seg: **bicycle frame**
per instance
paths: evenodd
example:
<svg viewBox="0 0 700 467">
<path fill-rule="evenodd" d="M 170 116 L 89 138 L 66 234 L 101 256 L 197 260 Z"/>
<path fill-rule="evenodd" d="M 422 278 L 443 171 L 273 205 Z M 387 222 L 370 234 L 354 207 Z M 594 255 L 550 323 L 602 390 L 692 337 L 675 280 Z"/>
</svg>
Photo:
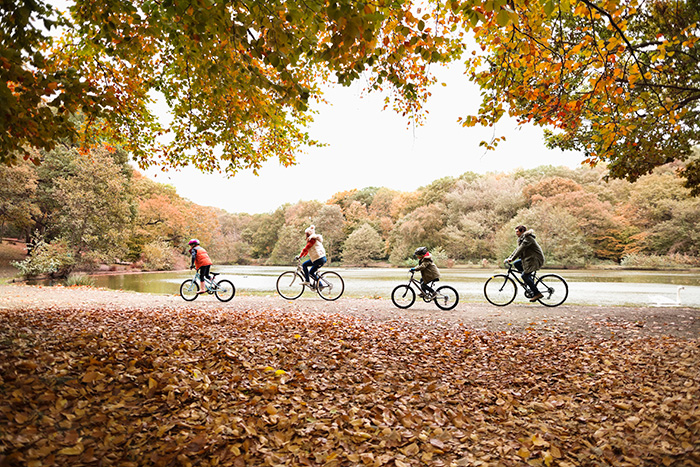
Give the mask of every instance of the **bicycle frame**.
<svg viewBox="0 0 700 467">
<path fill-rule="evenodd" d="M 203 278 L 200 273 L 198 268 L 193 278 L 194 283 L 199 283 L 203 280 L 206 288 L 208 292 L 211 292 L 218 289 L 218 285 L 214 281 L 215 277 L 220 273 L 214 273 L 210 272 L 210 278 Z"/>
<path fill-rule="evenodd" d="M 394 288 L 391 294 L 391 299 L 395 306 L 402 309 L 406 309 L 414 304 L 416 297 L 415 288 L 419 291 L 418 295 L 425 303 L 434 302 L 436 306 L 442 310 L 448 311 L 453 309 L 459 302 L 459 295 L 456 289 L 448 285 L 435 286 L 437 279 L 427 283 L 423 283 L 415 279 L 415 271 L 409 271 L 410 276 L 407 284 L 401 284 Z M 424 290 L 428 287 L 432 292 Z"/>
<path fill-rule="evenodd" d="M 518 283 L 524 291 L 525 297 L 530 299 L 531 302 L 536 301 L 545 306 L 552 307 L 561 305 L 568 298 L 568 285 L 565 279 L 557 274 L 548 273 L 537 276 L 536 272 L 532 274 L 536 289 L 539 293 L 538 298 L 534 299 L 536 292 L 529 287 L 515 272 L 521 272 L 510 263 L 508 263 L 508 269 L 506 273 L 498 273 L 489 278 L 484 285 L 484 293 L 487 300 L 492 304 L 498 306 L 505 306 L 511 303 L 517 297 Z"/>
<path fill-rule="evenodd" d="M 295 258 L 296 262 L 296 269 L 283 272 L 278 278 L 276 284 L 276 288 L 279 295 L 288 300 L 294 300 L 300 297 L 306 288 L 314 290 L 322 299 L 332 301 L 337 299 L 343 294 L 344 288 L 344 281 L 338 273 L 328 270 L 316 275 L 315 279 L 310 273 L 309 278 L 309 283 L 305 285 L 304 269 L 300 258 Z"/>
<path fill-rule="evenodd" d="M 297 268 L 296 272 L 302 279 L 305 278 L 304 271 L 301 259 L 297 259 Z M 318 283 L 317 285 L 318 280 L 314 278 L 310 273 L 309 275 L 309 281 L 313 289 L 317 288 Z M 322 285 L 326 286 L 330 285 L 324 281 Z M 319 275 L 319 279 L 323 279 L 320 277 Z"/>
<path fill-rule="evenodd" d="M 508 263 L 508 270 L 506 274 L 514 279 L 523 289 L 525 293 L 526 298 L 530 298 L 533 296 L 533 292 L 529 290 L 526 283 L 519 276 L 520 272 L 516 269 L 514 267 L 512 263 Z M 532 274 L 534 283 L 537 283 L 537 278 L 536 272 Z"/>
<path fill-rule="evenodd" d="M 409 279 L 409 281 L 407 285 L 410 287 L 412 285 L 416 288 L 417 288 L 420 293 L 424 293 L 424 291 L 421 282 L 417 280 L 414 278 L 415 272 L 416 271 L 411 271 L 410 273 L 411 275 Z M 432 289 L 435 281 L 431 281 L 430 283 L 426 284 L 426 285 Z M 434 291 L 432 295 L 434 295 Z M 429 301 L 431 300 L 427 300 L 425 301 Z"/>
</svg>

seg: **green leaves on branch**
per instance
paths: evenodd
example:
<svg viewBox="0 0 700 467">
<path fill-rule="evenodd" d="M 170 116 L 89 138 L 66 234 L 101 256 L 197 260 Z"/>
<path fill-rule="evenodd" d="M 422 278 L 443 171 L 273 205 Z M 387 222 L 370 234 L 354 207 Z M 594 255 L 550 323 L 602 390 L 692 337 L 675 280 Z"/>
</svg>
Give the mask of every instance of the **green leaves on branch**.
<svg viewBox="0 0 700 467">
<path fill-rule="evenodd" d="M 11 64 L 18 69 L 34 68 L 50 77 L 67 76 L 63 81 L 40 80 L 35 89 L 15 84 L 22 80 L 6 73 L 1 81 L 13 87 L 2 94 L 16 109 L 25 108 L 26 115 L 14 111 L 6 121 L 7 139 L 0 148 L 6 154 L 28 145 L 51 149 L 58 138 L 79 136 L 88 144 L 106 138 L 127 148 L 143 168 L 154 163 L 177 167 L 192 164 L 205 171 L 223 170 L 232 174 L 241 169 L 258 169 L 263 161 L 276 156 L 284 166 L 292 164 L 298 151 L 305 146 L 317 144 L 305 131 L 313 116 L 310 105 L 321 96 L 318 84 L 334 76 L 343 85 L 366 73 L 371 87 L 380 88 L 382 83 L 389 83 L 397 92 L 393 101 L 407 112 L 414 111 L 427 96 L 426 62 L 443 60 L 449 55 L 444 41 L 428 24 L 429 15 L 417 16 L 409 3 L 393 1 L 370 4 L 349 0 L 296 2 L 270 1 L 262 2 L 111 0 L 96 2 L 76 0 L 62 22 L 64 35 L 54 41 L 40 34 L 17 36 L 9 49 L 29 51 Z M 172 121 L 166 125 L 157 119 L 153 107 L 160 97 L 168 104 Z M 31 23 L 26 18 L 24 2 L 10 3 L 7 16 L 25 18 L 17 30 Z M 31 16 L 36 20 L 58 16 L 40 1 Z M 78 111 L 86 116 L 85 125 L 79 127 L 65 117 Z M 32 54 L 46 55 L 46 62 L 28 63 L 26 57 Z M 48 89 L 57 95 L 54 100 L 44 98 Z"/>
</svg>

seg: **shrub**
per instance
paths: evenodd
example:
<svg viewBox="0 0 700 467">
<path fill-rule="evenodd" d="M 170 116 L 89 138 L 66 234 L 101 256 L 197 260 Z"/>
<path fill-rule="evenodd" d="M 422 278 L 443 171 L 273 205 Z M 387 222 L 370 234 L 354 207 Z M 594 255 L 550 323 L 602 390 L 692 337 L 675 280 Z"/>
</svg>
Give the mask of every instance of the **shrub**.
<svg viewBox="0 0 700 467">
<path fill-rule="evenodd" d="M 434 262 L 439 268 L 443 268 L 450 267 L 450 261 L 446 252 L 442 247 L 437 247 L 430 251 L 430 253 Z M 452 261 L 452 265 L 454 264 Z"/>
<path fill-rule="evenodd" d="M 66 277 L 75 265 L 75 259 L 64 240 L 58 240 L 52 243 L 48 243 L 41 239 L 36 240 L 30 256 L 22 261 L 15 261 L 10 264 L 19 270 L 20 274 L 26 278 L 30 278 L 42 275 L 48 275 L 52 277 Z"/>
<path fill-rule="evenodd" d="M 69 287 L 72 286 L 94 286 L 95 284 L 94 279 L 86 274 L 79 273 L 77 274 L 70 274 L 65 281 L 65 286 Z"/>
<path fill-rule="evenodd" d="M 168 243 L 164 241 L 154 241 L 143 245 L 143 261 L 146 268 L 150 270 L 172 270 L 174 263 L 173 253 L 172 249 Z"/>
</svg>

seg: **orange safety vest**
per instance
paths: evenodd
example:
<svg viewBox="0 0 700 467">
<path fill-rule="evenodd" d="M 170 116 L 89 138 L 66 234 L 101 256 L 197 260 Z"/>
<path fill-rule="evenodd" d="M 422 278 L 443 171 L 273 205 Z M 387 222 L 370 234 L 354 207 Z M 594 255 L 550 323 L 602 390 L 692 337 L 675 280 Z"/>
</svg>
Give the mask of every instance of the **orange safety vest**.
<svg viewBox="0 0 700 467">
<path fill-rule="evenodd" d="M 208 254 L 205 249 L 200 246 L 194 248 L 196 252 L 195 263 L 195 268 L 198 269 L 204 266 L 208 266 L 213 264 Z"/>
</svg>

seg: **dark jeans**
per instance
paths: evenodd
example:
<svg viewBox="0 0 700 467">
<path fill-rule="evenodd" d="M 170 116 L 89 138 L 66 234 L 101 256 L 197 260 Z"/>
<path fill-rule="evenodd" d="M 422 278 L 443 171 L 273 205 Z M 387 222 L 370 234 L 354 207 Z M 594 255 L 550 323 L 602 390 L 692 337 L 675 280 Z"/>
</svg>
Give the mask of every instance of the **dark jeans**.
<svg viewBox="0 0 700 467">
<path fill-rule="evenodd" d="M 515 269 L 521 272 L 521 276 L 523 280 L 530 290 L 534 292 L 536 295 L 540 293 L 537 288 L 535 283 L 533 279 L 534 273 L 527 273 L 523 272 L 524 268 L 522 264 L 522 260 L 519 259 L 515 261 L 514 260 L 513 265 Z"/>
<path fill-rule="evenodd" d="M 327 261 L 325 256 L 314 261 L 309 260 L 305 261 L 302 265 L 305 277 L 305 281 L 309 282 L 309 276 L 311 276 L 314 280 L 318 280 L 318 277 L 316 275 L 316 271 L 322 267 Z"/>
<path fill-rule="evenodd" d="M 428 284 L 423 281 L 423 279 L 420 279 L 420 283 L 422 291 L 431 294 L 435 292 Z"/>
<path fill-rule="evenodd" d="M 200 276 L 203 282 L 204 278 L 210 279 L 210 271 L 211 265 L 206 265 L 208 266 L 202 266 L 199 268 L 199 272 Z"/>
</svg>

